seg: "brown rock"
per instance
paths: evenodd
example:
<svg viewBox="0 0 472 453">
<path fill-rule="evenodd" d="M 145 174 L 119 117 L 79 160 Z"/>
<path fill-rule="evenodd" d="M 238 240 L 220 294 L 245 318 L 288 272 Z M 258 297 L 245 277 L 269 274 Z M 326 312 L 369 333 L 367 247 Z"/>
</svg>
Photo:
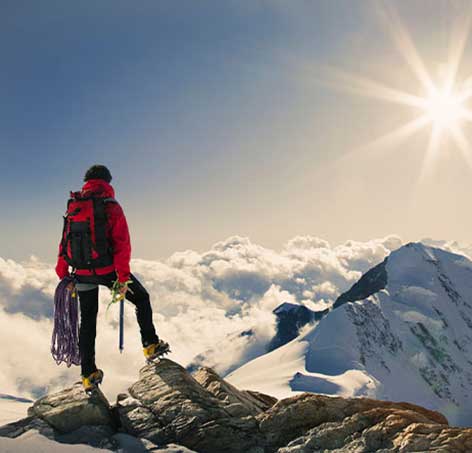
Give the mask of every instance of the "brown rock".
<svg viewBox="0 0 472 453">
<path fill-rule="evenodd" d="M 209 452 L 239 452 L 243 450 L 250 452 L 262 451 L 258 447 L 262 438 L 258 433 L 258 426 L 254 417 L 235 417 L 228 408 L 229 403 L 216 398 L 211 392 L 197 382 L 183 367 L 168 359 L 162 359 L 159 363 L 146 366 L 140 370 L 140 380 L 129 388 L 130 398 L 123 398 L 117 402 L 117 408 L 122 424 L 134 435 L 146 438 L 157 444 L 177 443 L 198 451 Z M 244 413 L 242 404 L 238 409 Z"/>
<path fill-rule="evenodd" d="M 472 440 L 472 429 L 450 428 L 447 424 L 431 422 L 431 418 L 437 418 L 437 413 L 421 408 L 417 411 L 414 405 L 401 404 L 360 398 L 352 404 L 352 409 L 345 410 L 345 414 L 355 408 L 355 413 L 341 418 L 336 421 L 328 421 L 308 430 L 301 436 L 289 442 L 287 446 L 277 449 L 278 453 L 305 453 L 322 451 L 327 452 L 365 452 L 369 451 L 382 452 L 428 452 L 432 451 L 445 452 L 467 452 Z M 373 403 L 377 403 L 377 407 L 371 407 Z"/>
<path fill-rule="evenodd" d="M 54 394 L 48 395 L 36 401 L 28 410 L 28 415 L 36 417 L 45 421 L 55 429 L 62 433 L 67 433 L 78 429 L 86 425 L 104 425 L 114 427 L 114 422 L 110 410 L 108 401 L 100 390 L 92 396 L 88 396 L 83 390 L 81 383 L 76 383 L 74 386 Z"/>
<path fill-rule="evenodd" d="M 226 409 L 232 416 L 239 416 L 256 415 L 270 408 L 278 400 L 273 397 L 256 392 L 241 391 L 223 379 L 211 368 L 203 367 L 193 374 L 195 380 L 219 400 L 224 403 Z"/>
<path fill-rule="evenodd" d="M 243 453 L 375 452 L 379 453 L 402 452 L 472 452 L 472 428 L 451 428 L 442 414 L 410 403 L 383 401 L 365 398 L 345 398 L 305 393 L 278 401 L 274 398 L 264 394 L 237 389 L 208 368 L 201 368 L 193 377 L 182 367 L 169 359 L 163 359 L 158 363 L 146 366 L 140 371 L 140 379 L 130 387 L 129 393 L 118 395 L 116 407 L 110 409 L 105 397 L 100 393 L 92 397 L 85 395 L 79 384 L 63 391 L 40 399 L 30 408 L 28 418 L 0 428 L 0 435 L 14 438 L 33 429 L 57 441 L 80 443 L 117 450 L 124 445 L 133 445 L 134 451 L 145 451 L 217 453 Z M 117 433 L 117 417 L 121 424 L 121 433 Z"/>
<path fill-rule="evenodd" d="M 265 434 L 269 445 L 273 449 L 280 448 L 295 438 L 301 436 L 310 429 L 328 422 L 342 422 L 345 418 L 377 408 L 409 411 L 415 414 L 415 420 L 426 422 L 433 422 L 447 424 L 445 417 L 438 413 L 409 403 L 398 403 L 362 398 L 352 398 L 332 397 L 307 393 L 302 394 L 281 400 L 264 413 L 257 417 L 261 431 Z M 384 412 L 385 416 L 391 412 Z"/>
</svg>

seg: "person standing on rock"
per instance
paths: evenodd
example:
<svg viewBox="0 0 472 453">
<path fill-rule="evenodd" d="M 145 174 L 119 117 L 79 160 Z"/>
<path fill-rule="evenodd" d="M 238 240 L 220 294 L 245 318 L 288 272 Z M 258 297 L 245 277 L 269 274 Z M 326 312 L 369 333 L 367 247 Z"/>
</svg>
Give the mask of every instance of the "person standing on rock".
<svg viewBox="0 0 472 453">
<path fill-rule="evenodd" d="M 60 279 L 70 275 L 75 277 L 80 304 L 79 348 L 80 352 L 82 381 L 86 391 L 96 387 L 103 379 L 103 371 L 97 368 L 95 361 L 95 343 L 98 306 L 99 284 L 117 290 L 121 299 L 125 298 L 135 305 L 137 321 L 139 325 L 145 359 L 151 360 L 169 351 L 169 345 L 157 336 L 153 322 L 149 293 L 130 271 L 131 248 L 129 231 L 125 215 L 119 203 L 114 198 L 115 194 L 111 183 L 112 177 L 108 168 L 102 165 L 93 165 L 86 173 L 84 179 L 85 183 L 79 192 L 71 192 L 64 221 L 64 227 L 59 247 L 59 252 L 55 270 Z M 72 267 L 71 274 L 68 266 Z"/>
</svg>

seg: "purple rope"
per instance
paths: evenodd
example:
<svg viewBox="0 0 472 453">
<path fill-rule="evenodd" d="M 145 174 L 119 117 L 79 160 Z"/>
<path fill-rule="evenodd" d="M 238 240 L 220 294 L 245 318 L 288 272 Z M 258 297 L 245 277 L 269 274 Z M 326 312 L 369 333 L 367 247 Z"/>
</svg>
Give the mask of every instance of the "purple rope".
<svg viewBox="0 0 472 453">
<path fill-rule="evenodd" d="M 51 353 L 58 366 L 64 361 L 69 368 L 72 364 L 80 365 L 80 358 L 78 336 L 78 306 L 77 291 L 75 287 L 75 279 L 72 277 L 65 277 L 59 283 L 55 291 L 54 304 L 54 326 L 51 344 Z M 72 291 L 66 288 L 72 281 L 74 284 Z"/>
</svg>

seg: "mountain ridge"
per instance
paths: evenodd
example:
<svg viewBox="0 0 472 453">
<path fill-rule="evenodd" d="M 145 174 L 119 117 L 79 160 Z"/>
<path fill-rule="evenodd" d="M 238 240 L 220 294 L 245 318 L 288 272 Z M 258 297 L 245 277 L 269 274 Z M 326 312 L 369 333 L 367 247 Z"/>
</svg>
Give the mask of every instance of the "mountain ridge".
<svg viewBox="0 0 472 453">
<path fill-rule="evenodd" d="M 453 423 L 461 425 L 472 425 L 472 412 L 468 407 L 472 406 L 472 363 L 468 357 L 472 351 L 472 305 L 468 296 L 472 294 L 472 263 L 467 257 L 417 243 L 409 243 L 392 252 L 385 260 L 364 274 L 357 283 L 337 299 L 337 307 L 330 310 L 316 326 L 277 350 L 253 360 L 225 377 L 234 384 L 284 397 L 303 391 L 345 396 L 364 396 L 390 400 L 406 400 L 446 413 Z"/>
</svg>

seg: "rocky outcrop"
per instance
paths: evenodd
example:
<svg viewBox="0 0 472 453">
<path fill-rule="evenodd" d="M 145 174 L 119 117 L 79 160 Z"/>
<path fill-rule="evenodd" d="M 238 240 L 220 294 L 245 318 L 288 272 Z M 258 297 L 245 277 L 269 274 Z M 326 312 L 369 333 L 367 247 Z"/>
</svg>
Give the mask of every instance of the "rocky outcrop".
<svg viewBox="0 0 472 453">
<path fill-rule="evenodd" d="M 247 451 L 264 451 L 255 449 L 262 440 L 259 435 L 255 417 L 243 416 L 254 411 L 253 407 L 232 395 L 226 401 L 218 398 L 198 382 L 181 366 L 170 360 L 163 359 L 158 364 L 146 366 L 141 371 L 139 380 L 129 388 L 129 396 L 118 399 L 117 410 L 121 423 L 131 434 L 149 439 L 158 444 L 175 442 L 203 452 L 222 451 L 228 452 Z M 237 411 L 240 415 L 234 416 L 235 403 L 236 398 L 238 402 Z"/>
<path fill-rule="evenodd" d="M 202 386 L 207 389 L 210 393 L 225 404 L 225 408 L 232 416 L 243 416 L 256 415 L 263 412 L 271 407 L 277 402 L 276 398 L 257 392 L 251 391 L 239 390 L 235 387 L 223 379 L 213 370 L 207 367 L 201 367 L 194 375 L 195 380 Z"/>
<path fill-rule="evenodd" d="M 140 372 L 140 379 L 129 388 L 129 392 L 118 396 L 116 405 L 110 406 L 101 392 L 91 398 L 85 395 L 78 384 L 61 392 L 41 398 L 29 409 L 29 417 L 0 428 L 0 436 L 15 438 L 33 429 L 44 436 L 65 443 L 83 443 L 114 451 L 198 452 L 202 453 L 239 452 L 251 453 L 352 452 L 411 452 L 415 451 L 472 452 L 472 428 L 452 428 L 442 414 L 409 403 L 382 401 L 365 398 L 345 398 L 305 393 L 278 401 L 273 397 L 259 393 L 237 389 L 208 368 L 201 368 L 192 376 L 182 367 L 169 359 L 163 359 L 159 363 L 145 366 Z"/>
<path fill-rule="evenodd" d="M 355 414 L 338 423 L 324 423 L 310 430 L 304 435 L 290 442 L 286 447 L 279 449 L 277 453 L 293 453 L 328 452 L 375 452 L 379 453 L 396 452 L 449 452 L 464 453 L 472 451 L 472 436 L 470 431 L 458 428 L 452 428 L 438 424 L 432 424 L 415 411 L 380 408 L 375 408 L 363 413 Z"/>
<path fill-rule="evenodd" d="M 73 387 L 51 395 L 48 395 L 36 401 L 28 410 L 28 415 L 42 419 L 59 432 L 64 433 L 71 432 L 85 425 L 103 426 L 114 427 L 114 422 L 108 401 L 101 391 L 89 397 L 84 391 L 81 384 L 77 383 Z"/>
<path fill-rule="evenodd" d="M 402 419 L 404 423 L 395 425 L 389 434 L 401 434 L 397 432 L 412 422 L 419 422 L 447 427 L 447 420 L 440 413 L 407 403 L 398 403 L 362 398 L 344 398 L 304 393 L 297 396 L 281 400 L 270 409 L 258 417 L 260 430 L 264 433 L 268 447 L 268 451 L 286 452 L 291 451 L 301 452 L 338 450 L 351 452 L 378 451 L 379 447 L 374 443 L 370 433 L 363 431 L 367 428 L 374 426 L 374 431 L 378 428 L 382 443 L 389 444 L 388 430 L 383 429 L 383 425 L 390 426 L 390 415 Z M 351 448 L 351 436 L 365 445 L 361 448 Z M 369 425 L 366 421 L 371 418 L 373 422 Z M 472 440 L 472 428 L 468 434 Z M 311 444 L 319 445 L 311 449 Z M 386 451 L 401 451 L 392 449 Z M 400 450 L 404 451 L 417 451 L 415 450 Z"/>
</svg>

